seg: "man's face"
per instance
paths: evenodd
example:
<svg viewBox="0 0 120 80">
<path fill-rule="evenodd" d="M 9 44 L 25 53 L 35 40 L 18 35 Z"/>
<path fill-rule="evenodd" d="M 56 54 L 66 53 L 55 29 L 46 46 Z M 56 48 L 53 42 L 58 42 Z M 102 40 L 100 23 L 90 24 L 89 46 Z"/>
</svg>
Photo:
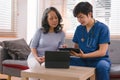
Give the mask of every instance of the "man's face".
<svg viewBox="0 0 120 80">
<path fill-rule="evenodd" d="M 79 23 L 80 21 L 81 25 L 86 26 L 88 23 L 91 17 L 91 13 L 87 14 L 89 15 L 82 14 L 84 13 L 80 13 L 77 15 L 77 19 Z"/>
</svg>

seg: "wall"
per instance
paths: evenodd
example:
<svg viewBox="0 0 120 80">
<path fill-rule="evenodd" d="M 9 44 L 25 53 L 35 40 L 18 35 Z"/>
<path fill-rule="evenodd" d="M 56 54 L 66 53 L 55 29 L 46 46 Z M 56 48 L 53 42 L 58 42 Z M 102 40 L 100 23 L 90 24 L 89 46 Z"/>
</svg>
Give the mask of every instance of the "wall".
<svg viewBox="0 0 120 80">
<path fill-rule="evenodd" d="M 26 39 L 27 35 L 26 36 L 27 32 L 27 0 L 17 0 L 18 2 L 18 10 L 17 23 L 17 24 L 18 38 L 22 38 Z"/>
</svg>

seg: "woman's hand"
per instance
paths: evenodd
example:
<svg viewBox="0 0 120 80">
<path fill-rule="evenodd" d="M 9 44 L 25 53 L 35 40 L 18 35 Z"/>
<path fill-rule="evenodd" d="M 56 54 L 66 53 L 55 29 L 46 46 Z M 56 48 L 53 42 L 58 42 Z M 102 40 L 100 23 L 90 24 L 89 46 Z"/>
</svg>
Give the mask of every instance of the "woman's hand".
<svg viewBox="0 0 120 80">
<path fill-rule="evenodd" d="M 42 57 L 36 57 L 37 61 L 39 61 L 41 63 L 45 62 L 45 57 L 44 56 Z"/>
<path fill-rule="evenodd" d="M 61 48 L 67 48 L 67 46 L 68 45 L 64 44 L 59 47 Z"/>
<path fill-rule="evenodd" d="M 80 48 L 80 53 L 77 53 L 73 51 L 70 52 L 71 55 L 74 56 L 82 58 L 84 58 L 84 53 Z"/>
</svg>

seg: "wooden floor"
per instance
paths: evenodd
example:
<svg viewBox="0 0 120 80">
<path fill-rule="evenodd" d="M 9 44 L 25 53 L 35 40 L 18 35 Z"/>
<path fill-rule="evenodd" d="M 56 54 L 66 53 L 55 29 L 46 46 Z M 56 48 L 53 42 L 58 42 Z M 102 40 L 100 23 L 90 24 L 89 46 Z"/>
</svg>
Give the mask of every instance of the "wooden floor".
<svg viewBox="0 0 120 80">
<path fill-rule="evenodd" d="M 0 80 L 5 79 L 7 79 L 8 76 L 6 75 L 0 74 Z M 17 77 L 12 77 L 11 80 L 21 80 L 21 78 Z"/>
</svg>

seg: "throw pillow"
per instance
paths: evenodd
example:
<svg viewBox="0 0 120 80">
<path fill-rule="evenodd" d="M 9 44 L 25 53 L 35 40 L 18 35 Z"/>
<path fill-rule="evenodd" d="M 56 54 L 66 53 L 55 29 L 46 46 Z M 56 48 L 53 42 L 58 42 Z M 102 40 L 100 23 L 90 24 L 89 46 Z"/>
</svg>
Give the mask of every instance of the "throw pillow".
<svg viewBox="0 0 120 80">
<path fill-rule="evenodd" d="M 8 53 L 12 58 L 13 59 L 17 60 L 15 59 L 22 60 L 26 60 L 30 52 L 30 49 L 28 45 L 24 39 L 17 39 L 17 40 L 3 41 L 3 44 L 5 45 L 2 45 L 4 48 L 8 50 Z"/>
</svg>

